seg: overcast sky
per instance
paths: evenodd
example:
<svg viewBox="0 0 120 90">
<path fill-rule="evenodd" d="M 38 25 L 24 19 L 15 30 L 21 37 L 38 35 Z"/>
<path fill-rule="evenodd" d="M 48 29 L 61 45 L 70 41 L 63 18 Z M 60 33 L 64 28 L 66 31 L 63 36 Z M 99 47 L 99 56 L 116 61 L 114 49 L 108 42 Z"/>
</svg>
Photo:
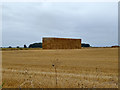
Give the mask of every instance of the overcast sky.
<svg viewBox="0 0 120 90">
<path fill-rule="evenodd" d="M 93 2 L 85 3 L 81 2 L 77 3 L 64 3 L 66 2 L 62 3 L 61 2 L 57 3 L 43 2 L 45 3 L 39 2 L 41 3 L 5 3 L 3 4 L 2 23 L 2 40 L 3 38 L 2 45 L 3 47 L 12 46 L 16 47 L 17 46 L 23 46 L 25 43 L 28 47 L 28 45 L 35 42 L 42 42 L 42 37 L 52 37 L 69 38 L 73 38 L 82 39 L 82 43 L 88 43 L 92 46 L 104 46 L 117 45 L 118 43 L 118 3 L 109 2 L 97 3 Z"/>
</svg>

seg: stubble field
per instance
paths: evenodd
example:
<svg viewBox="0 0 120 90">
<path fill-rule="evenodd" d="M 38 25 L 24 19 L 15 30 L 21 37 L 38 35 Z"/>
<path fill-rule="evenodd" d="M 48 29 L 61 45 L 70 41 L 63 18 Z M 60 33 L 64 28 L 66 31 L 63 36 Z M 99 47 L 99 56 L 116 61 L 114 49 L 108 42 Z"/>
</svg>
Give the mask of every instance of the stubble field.
<svg viewBox="0 0 120 90">
<path fill-rule="evenodd" d="M 118 88 L 118 48 L 83 48 L 81 49 L 61 50 L 45 50 L 41 49 L 37 50 L 8 50 L 2 51 L 2 64 L 3 68 L 2 72 L 4 73 L 2 75 L 4 86 L 2 87 L 7 88 Z"/>
</svg>

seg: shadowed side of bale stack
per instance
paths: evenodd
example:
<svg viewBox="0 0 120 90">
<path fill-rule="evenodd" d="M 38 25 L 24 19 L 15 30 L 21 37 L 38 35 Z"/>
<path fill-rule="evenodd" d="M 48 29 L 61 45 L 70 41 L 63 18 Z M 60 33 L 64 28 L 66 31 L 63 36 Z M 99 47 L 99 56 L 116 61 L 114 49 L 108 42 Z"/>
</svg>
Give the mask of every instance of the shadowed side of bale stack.
<svg viewBox="0 0 120 90">
<path fill-rule="evenodd" d="M 42 47 L 44 49 L 80 49 L 81 47 L 81 39 L 75 39 L 61 38 L 43 38 L 43 42 Z"/>
</svg>

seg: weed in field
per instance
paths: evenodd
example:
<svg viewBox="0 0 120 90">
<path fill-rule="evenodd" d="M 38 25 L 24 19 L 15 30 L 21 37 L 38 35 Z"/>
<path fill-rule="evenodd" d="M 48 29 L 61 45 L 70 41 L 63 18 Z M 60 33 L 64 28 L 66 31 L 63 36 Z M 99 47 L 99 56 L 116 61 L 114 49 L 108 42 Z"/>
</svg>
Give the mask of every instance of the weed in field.
<svg viewBox="0 0 120 90">
<path fill-rule="evenodd" d="M 2 89 L 5 83 L 2 83 L 2 85 L 0 85 L 0 89 Z"/>
<path fill-rule="evenodd" d="M 52 62 L 52 67 L 54 68 L 55 72 L 56 77 L 55 75 L 56 81 L 56 88 L 58 83 L 57 77 L 58 79 L 57 74 L 57 68 L 59 64 L 60 66 L 60 63 L 58 59 L 57 59 L 53 61 Z"/>
</svg>

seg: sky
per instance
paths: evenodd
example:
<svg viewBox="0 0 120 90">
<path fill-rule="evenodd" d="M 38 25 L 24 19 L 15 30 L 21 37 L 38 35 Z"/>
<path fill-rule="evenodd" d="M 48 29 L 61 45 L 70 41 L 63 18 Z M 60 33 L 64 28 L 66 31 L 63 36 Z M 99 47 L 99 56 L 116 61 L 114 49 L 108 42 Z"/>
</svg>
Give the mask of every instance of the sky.
<svg viewBox="0 0 120 90">
<path fill-rule="evenodd" d="M 71 38 L 82 39 L 82 43 L 87 43 L 91 45 L 92 46 L 105 46 L 118 45 L 118 3 L 116 2 L 65 2 L 43 2 L 35 3 L 31 2 L 33 3 L 3 3 L 2 10 L 2 47 L 6 47 L 10 46 L 14 47 L 19 46 L 23 47 L 24 44 L 29 45 L 29 44 L 42 42 L 42 38 L 45 37 L 50 37 L 67 38 Z"/>
</svg>

